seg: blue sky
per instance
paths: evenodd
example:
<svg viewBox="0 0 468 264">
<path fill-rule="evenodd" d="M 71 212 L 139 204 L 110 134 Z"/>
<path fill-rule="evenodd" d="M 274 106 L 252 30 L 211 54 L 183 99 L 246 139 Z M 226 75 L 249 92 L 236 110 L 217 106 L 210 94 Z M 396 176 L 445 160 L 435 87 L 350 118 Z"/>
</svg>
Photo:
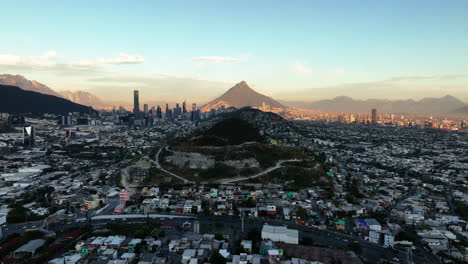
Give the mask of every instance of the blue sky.
<svg viewBox="0 0 468 264">
<path fill-rule="evenodd" d="M 21 74 L 28 78 L 37 80 L 57 90 L 89 90 L 101 96 L 112 95 L 113 101 L 119 98 L 110 88 L 116 86 L 131 90 L 152 88 L 147 93 L 154 97 L 165 96 L 164 100 L 180 99 L 180 93 L 170 91 L 168 84 L 172 79 L 177 86 L 182 78 L 188 96 L 196 96 L 197 100 L 206 100 L 217 95 L 236 82 L 245 80 L 259 91 L 285 100 L 310 100 L 344 94 L 358 97 L 407 98 L 453 94 L 468 102 L 468 1 L 305 1 L 115 1 L 7 1 L 2 4 L 2 29 L 0 49 L 0 70 L 5 73 Z M 200 90 L 192 95 L 190 86 Z"/>
</svg>

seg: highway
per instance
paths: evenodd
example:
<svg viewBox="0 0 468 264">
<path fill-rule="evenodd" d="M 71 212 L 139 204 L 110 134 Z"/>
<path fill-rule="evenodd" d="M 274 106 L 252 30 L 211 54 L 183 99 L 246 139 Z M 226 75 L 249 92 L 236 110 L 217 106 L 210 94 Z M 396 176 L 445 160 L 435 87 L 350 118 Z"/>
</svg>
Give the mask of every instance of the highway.
<svg viewBox="0 0 468 264">
<path fill-rule="evenodd" d="M 289 221 L 257 218 L 245 218 L 245 233 L 253 229 L 260 230 L 265 223 L 276 225 L 283 225 L 300 231 L 300 238 L 308 237 L 313 239 L 314 243 L 332 248 L 341 249 L 347 249 L 348 245 L 354 241 L 358 241 L 362 249 L 362 256 L 365 261 L 372 263 L 378 263 L 382 258 L 389 259 L 396 257 L 401 257 L 401 251 L 388 248 L 384 248 L 380 245 L 369 242 L 357 236 L 329 230 L 324 230 L 311 226 L 300 225 Z M 141 214 L 122 214 L 120 215 L 97 215 L 88 220 L 86 218 L 82 218 L 70 223 L 62 224 L 56 224 L 48 228 L 58 231 L 89 224 L 96 226 L 102 226 L 111 222 L 115 222 L 133 224 L 141 224 L 149 222 L 172 223 L 176 223 L 180 225 L 187 222 L 199 221 L 200 226 L 211 226 L 212 230 L 209 232 L 232 233 L 241 234 L 241 221 L 239 217 L 229 216 L 202 216 L 175 214 L 151 214 L 147 215 Z M 4 236 L 14 233 L 23 233 L 26 228 L 38 227 L 43 223 L 39 222 L 32 222 L 25 224 L 11 224 L 2 229 Z M 431 257 L 427 255 L 422 259 L 413 256 L 414 263 L 439 263 L 436 257 Z M 216 224 L 221 223 L 221 225 Z"/>
</svg>

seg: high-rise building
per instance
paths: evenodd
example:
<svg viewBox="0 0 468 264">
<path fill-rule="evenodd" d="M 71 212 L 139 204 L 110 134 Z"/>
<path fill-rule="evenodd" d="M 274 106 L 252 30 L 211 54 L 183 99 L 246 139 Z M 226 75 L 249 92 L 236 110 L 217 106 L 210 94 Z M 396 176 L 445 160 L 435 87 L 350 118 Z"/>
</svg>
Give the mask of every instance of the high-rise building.
<svg viewBox="0 0 468 264">
<path fill-rule="evenodd" d="M 339 123 L 343 123 L 344 119 L 344 116 L 343 115 L 339 115 L 338 117 L 338 121 Z"/>
<path fill-rule="evenodd" d="M 119 114 L 124 114 L 126 111 L 124 107 L 123 106 L 119 106 Z"/>
<path fill-rule="evenodd" d="M 175 107 L 173 112 L 174 118 L 178 118 L 181 114 L 181 109 L 178 102 L 177 104 L 176 102 L 176 107 Z"/>
<path fill-rule="evenodd" d="M 33 146 L 35 143 L 35 136 L 36 132 L 35 131 L 35 127 L 31 126 L 29 126 L 23 128 L 23 144 L 26 146 Z"/>
<path fill-rule="evenodd" d="M 146 116 L 148 113 L 148 104 L 144 104 L 144 112 Z"/>
<path fill-rule="evenodd" d="M 158 104 L 156 112 L 156 117 L 160 119 L 162 118 L 162 110 L 160 106 Z"/>
<path fill-rule="evenodd" d="M 165 117 L 165 118 L 169 120 L 172 119 L 172 110 L 170 110 L 168 104 L 166 104 Z"/>
<path fill-rule="evenodd" d="M 58 119 L 58 124 L 64 126 L 72 126 L 72 117 L 70 115 L 66 115 L 64 116 L 60 116 L 59 121 Z"/>
<path fill-rule="evenodd" d="M 196 103 L 193 103 L 192 106 L 192 111 L 196 111 L 197 109 Z"/>
<path fill-rule="evenodd" d="M 135 115 L 136 114 L 140 112 L 139 103 L 139 92 L 138 90 L 134 90 L 134 107 L 133 111 Z"/>
<path fill-rule="evenodd" d="M 183 114 L 187 113 L 186 103 L 185 99 L 182 105 L 182 112 Z"/>
<path fill-rule="evenodd" d="M 371 121 L 373 125 L 377 124 L 378 118 L 377 113 L 377 109 L 373 108 L 375 109 L 372 109 L 372 114 Z"/>
</svg>

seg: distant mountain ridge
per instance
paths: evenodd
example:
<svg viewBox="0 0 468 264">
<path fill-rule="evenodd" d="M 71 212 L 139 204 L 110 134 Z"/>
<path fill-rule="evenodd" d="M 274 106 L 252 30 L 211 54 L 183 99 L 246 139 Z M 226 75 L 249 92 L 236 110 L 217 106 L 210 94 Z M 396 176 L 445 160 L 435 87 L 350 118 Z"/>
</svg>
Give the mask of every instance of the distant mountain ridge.
<svg viewBox="0 0 468 264">
<path fill-rule="evenodd" d="M 40 93 L 59 97 L 63 97 L 61 95 L 45 85 L 34 80 L 29 80 L 25 78 L 25 77 L 21 75 L 1 74 L 0 77 L 0 84 L 2 85 L 6 85 L 15 86 L 21 88 L 21 89 Z"/>
<path fill-rule="evenodd" d="M 223 106 L 226 108 L 231 107 L 240 108 L 249 106 L 255 108 L 262 109 L 265 107 L 272 111 L 282 111 L 287 109 L 287 107 L 275 100 L 269 97 L 259 93 L 250 88 L 246 82 L 242 81 L 231 88 L 225 93 L 219 97 L 205 105 L 201 110 L 205 112 L 213 109 L 217 109 Z"/>
<path fill-rule="evenodd" d="M 4 85 L 0 85 L 0 112 L 14 114 L 28 113 L 39 114 L 47 113 L 56 114 L 66 114 L 70 112 L 79 112 L 88 113 L 94 111 L 91 107 L 86 106 L 74 103 L 70 101 L 60 97 L 24 90 L 16 86 Z"/>
<path fill-rule="evenodd" d="M 78 104 L 86 105 L 94 107 L 101 107 L 106 105 L 103 101 L 94 95 L 88 92 L 84 91 L 65 91 L 57 92 L 45 85 L 37 81 L 33 80 L 28 80 L 22 75 L 0 74 L 0 84 L 5 85 L 9 85 L 18 87 L 24 90 L 36 92 L 43 94 L 50 95 L 67 99 Z"/>
<path fill-rule="evenodd" d="M 309 108 L 320 110 L 338 112 L 369 112 L 371 108 L 376 108 L 379 112 L 408 113 L 416 113 L 430 115 L 440 114 L 441 115 L 453 114 L 458 109 L 468 106 L 462 101 L 452 96 L 448 95 L 441 98 L 424 98 L 418 101 L 410 99 L 406 100 L 390 100 L 378 99 L 356 100 L 350 97 L 344 96 L 335 97 L 334 99 L 316 101 L 309 105 Z"/>
<path fill-rule="evenodd" d="M 91 106 L 96 107 L 103 107 L 107 105 L 101 100 L 101 99 L 94 95 L 88 92 L 84 91 L 60 91 L 61 96 L 71 101 L 79 104 Z"/>
</svg>

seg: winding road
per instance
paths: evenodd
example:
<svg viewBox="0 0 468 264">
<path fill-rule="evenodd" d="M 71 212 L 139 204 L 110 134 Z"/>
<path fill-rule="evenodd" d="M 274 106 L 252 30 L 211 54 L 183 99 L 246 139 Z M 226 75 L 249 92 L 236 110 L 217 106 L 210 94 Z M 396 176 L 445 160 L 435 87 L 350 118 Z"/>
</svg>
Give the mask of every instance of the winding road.
<svg viewBox="0 0 468 264">
<path fill-rule="evenodd" d="M 288 160 L 281 160 L 277 162 L 275 166 L 268 168 L 265 170 L 261 172 L 251 176 L 235 177 L 237 178 L 221 179 L 217 181 L 222 184 L 227 184 L 241 181 L 251 179 L 253 179 L 264 175 L 279 168 L 283 167 L 282 164 L 286 162 L 300 162 L 303 160 L 295 159 L 292 159 Z"/>
<path fill-rule="evenodd" d="M 155 161 L 153 161 L 156 167 L 166 173 L 176 178 L 181 180 L 185 183 L 194 183 L 194 182 L 182 177 L 171 172 L 163 168 L 159 162 L 159 158 L 160 154 L 162 151 L 164 147 L 163 145 L 158 151 L 156 155 L 155 156 Z"/>
<path fill-rule="evenodd" d="M 245 180 L 252 179 L 268 174 L 268 173 L 277 169 L 283 167 L 282 163 L 289 162 L 300 162 L 303 160 L 297 159 L 292 159 L 288 160 L 281 160 L 276 163 L 276 165 L 254 175 L 249 176 L 245 176 L 233 178 L 226 178 L 218 180 L 217 181 L 218 183 L 223 184 L 228 184 L 237 182 Z M 151 161 L 155 164 L 156 167 L 164 172 L 181 180 L 185 183 L 194 183 L 194 182 L 173 173 L 163 168 L 162 167 L 159 161 L 159 158 L 162 151 L 165 146 L 162 146 L 158 151 L 155 156 L 155 161 Z"/>
</svg>

